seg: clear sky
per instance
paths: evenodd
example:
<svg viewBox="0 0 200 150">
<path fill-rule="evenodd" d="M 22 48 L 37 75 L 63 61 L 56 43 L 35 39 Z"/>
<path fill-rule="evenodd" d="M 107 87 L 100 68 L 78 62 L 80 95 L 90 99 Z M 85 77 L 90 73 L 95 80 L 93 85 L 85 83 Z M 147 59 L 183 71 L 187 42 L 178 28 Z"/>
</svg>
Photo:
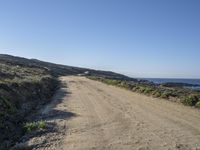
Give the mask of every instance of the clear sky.
<svg viewBox="0 0 200 150">
<path fill-rule="evenodd" d="M 44 60 L 68 65 L 115 71 L 136 77 L 161 77 L 200 78 L 200 0 L 0 0 L 0 53 L 4 53 L 31 58 L 35 58 Z"/>
</svg>

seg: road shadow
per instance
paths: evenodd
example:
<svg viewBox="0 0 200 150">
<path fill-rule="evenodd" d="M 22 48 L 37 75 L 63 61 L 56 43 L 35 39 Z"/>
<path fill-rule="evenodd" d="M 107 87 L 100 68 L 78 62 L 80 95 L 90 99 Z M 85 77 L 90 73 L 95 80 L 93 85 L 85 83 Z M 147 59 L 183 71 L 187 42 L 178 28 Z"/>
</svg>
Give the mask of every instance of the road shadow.
<svg viewBox="0 0 200 150">
<path fill-rule="evenodd" d="M 72 93 L 68 91 L 68 89 L 66 83 L 62 84 L 61 84 L 55 95 L 53 97 L 50 102 L 41 107 L 39 111 L 30 118 L 28 122 L 37 122 L 43 120 L 45 123 L 45 128 L 43 129 L 37 129 L 33 131 L 29 132 L 26 133 L 11 150 L 29 150 L 37 148 L 44 149 L 46 148 L 55 142 L 61 142 L 63 137 L 67 131 L 68 127 L 67 128 L 66 120 L 68 120 L 72 118 L 77 116 L 76 114 L 67 110 L 67 105 L 66 100 L 67 102 L 69 98 Z M 57 123 L 59 122 L 60 124 Z M 33 141 L 34 138 L 34 143 Z"/>
<path fill-rule="evenodd" d="M 48 121 L 56 119 L 62 119 L 66 120 L 76 116 L 76 114 L 67 110 L 67 106 L 66 101 L 68 101 L 69 98 L 72 93 L 68 91 L 68 89 L 66 83 L 63 83 L 57 91 L 56 93 L 51 100 L 51 102 L 44 106 L 40 111 L 40 113 L 38 117 L 37 116 L 37 120 L 48 120 Z M 65 102 L 65 103 L 63 102 L 64 100 Z"/>
</svg>

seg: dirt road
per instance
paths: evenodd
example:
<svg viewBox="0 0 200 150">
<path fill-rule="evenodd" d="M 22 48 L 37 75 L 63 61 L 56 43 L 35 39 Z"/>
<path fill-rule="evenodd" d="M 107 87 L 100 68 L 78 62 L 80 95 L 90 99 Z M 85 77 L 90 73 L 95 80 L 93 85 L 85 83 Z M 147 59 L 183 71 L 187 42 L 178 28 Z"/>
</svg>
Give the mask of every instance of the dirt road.
<svg viewBox="0 0 200 150">
<path fill-rule="evenodd" d="M 74 150 L 173 150 L 177 149 L 184 150 L 200 150 L 200 111 L 189 107 L 182 106 L 182 105 L 164 100 L 157 99 L 145 96 L 122 89 L 104 84 L 97 81 L 93 81 L 82 77 L 69 77 L 61 77 L 62 82 L 67 84 L 67 88 L 62 88 L 55 99 L 59 97 L 63 99 L 58 103 L 52 104 L 42 111 L 47 114 L 52 111 L 61 112 L 57 117 L 55 116 L 49 118 L 49 120 L 54 122 L 59 126 L 58 128 L 63 134 L 46 135 L 46 142 L 52 143 L 40 148 L 43 149 L 51 149 Z M 51 146 L 55 141 L 60 141 L 52 146 Z M 61 136 L 58 138 L 55 136 Z M 32 141 L 37 142 L 38 140 Z M 39 147 L 35 149 L 40 149 Z"/>
</svg>

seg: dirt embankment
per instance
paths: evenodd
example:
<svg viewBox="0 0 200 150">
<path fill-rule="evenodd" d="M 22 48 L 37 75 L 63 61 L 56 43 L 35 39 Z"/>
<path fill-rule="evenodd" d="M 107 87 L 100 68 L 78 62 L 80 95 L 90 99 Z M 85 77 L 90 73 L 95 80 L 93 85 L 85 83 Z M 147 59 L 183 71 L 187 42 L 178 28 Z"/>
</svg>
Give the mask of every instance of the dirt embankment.
<svg viewBox="0 0 200 150">
<path fill-rule="evenodd" d="M 0 107 L 1 105 L 0 112 L 1 112 L 0 117 L 0 134 L 1 132 L 0 140 L 1 146 L 0 144 L 0 149 L 4 149 L 9 148 L 9 145 L 12 145 L 17 140 L 24 134 L 24 130 L 23 128 L 24 124 L 27 120 L 26 116 L 28 116 L 41 105 L 42 105 L 48 102 L 55 92 L 56 88 L 56 83 L 55 79 L 51 78 L 44 78 L 39 81 L 34 83 L 30 82 L 24 82 L 20 84 L 12 83 L 14 84 L 0 84 L 1 88 L 0 93 Z"/>
<path fill-rule="evenodd" d="M 30 137 L 20 144 L 21 146 L 32 147 L 32 149 L 42 150 L 44 149 L 53 150 L 53 149 L 60 150 L 113 150 L 153 150 L 157 149 L 164 150 L 196 150 L 200 149 L 200 110 L 194 109 L 171 102 L 149 97 L 128 91 L 117 87 L 109 86 L 99 82 L 90 80 L 83 77 L 63 77 L 61 79 L 63 84 L 67 84 L 68 88 L 64 87 L 60 89 L 55 97 L 53 102 L 40 112 L 40 116 L 46 119 L 49 125 L 46 133 L 39 135 Z M 52 123 L 57 126 L 52 127 Z"/>
</svg>

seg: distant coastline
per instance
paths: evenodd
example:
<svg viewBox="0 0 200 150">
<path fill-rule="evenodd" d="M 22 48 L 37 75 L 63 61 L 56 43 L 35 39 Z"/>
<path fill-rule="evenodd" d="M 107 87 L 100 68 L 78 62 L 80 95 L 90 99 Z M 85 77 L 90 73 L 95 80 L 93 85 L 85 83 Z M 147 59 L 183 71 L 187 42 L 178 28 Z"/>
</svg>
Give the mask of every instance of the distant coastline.
<svg viewBox="0 0 200 150">
<path fill-rule="evenodd" d="M 198 84 L 200 87 L 200 79 L 184 79 L 170 78 L 141 78 L 152 82 L 153 82 L 157 84 L 167 83 L 171 82 L 176 83 L 181 83 L 194 84 L 194 85 Z"/>
<path fill-rule="evenodd" d="M 147 80 L 156 84 L 160 84 L 171 83 L 179 83 L 188 84 L 192 84 L 188 86 L 184 86 L 185 88 L 189 88 L 195 90 L 200 90 L 200 79 L 184 79 L 168 78 L 141 78 Z"/>
</svg>

